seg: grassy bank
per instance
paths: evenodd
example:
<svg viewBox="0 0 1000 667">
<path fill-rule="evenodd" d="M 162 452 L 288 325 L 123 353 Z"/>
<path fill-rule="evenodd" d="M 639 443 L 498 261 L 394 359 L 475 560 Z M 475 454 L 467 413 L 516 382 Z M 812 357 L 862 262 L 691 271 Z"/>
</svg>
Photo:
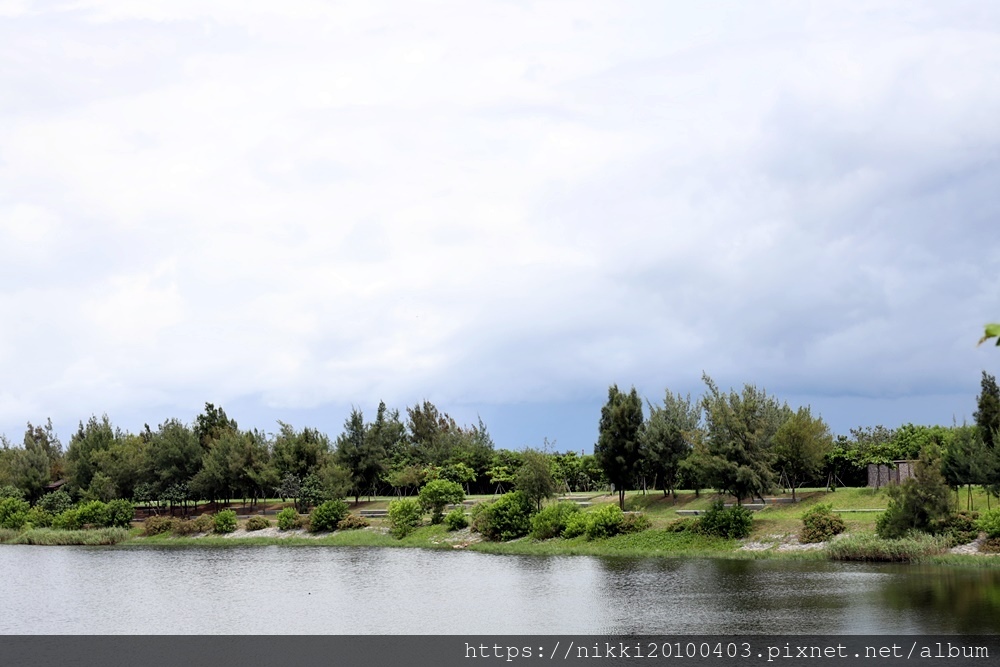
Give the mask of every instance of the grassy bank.
<svg viewBox="0 0 1000 667">
<path fill-rule="evenodd" d="M 401 541 L 388 535 L 386 519 L 372 518 L 370 528 L 329 533 L 280 532 L 275 529 L 246 532 L 242 530 L 229 536 L 212 534 L 180 536 L 168 533 L 143 537 L 140 528 L 93 531 L 58 531 L 43 529 L 20 532 L 0 530 L 0 542 L 19 544 L 121 544 L 132 547 L 168 547 L 313 546 L 463 549 L 485 553 L 550 556 L 701 557 L 744 559 L 828 559 L 850 561 L 912 562 L 979 567 L 1000 567 L 1000 557 L 948 553 L 946 543 L 936 537 L 885 541 L 874 536 L 875 521 L 889 501 L 884 490 L 856 488 L 828 492 L 822 489 L 803 489 L 797 494 L 799 502 L 770 505 L 755 513 L 752 534 L 746 541 L 758 543 L 755 550 L 742 549 L 744 542 L 702 535 L 691 531 L 673 532 L 664 529 L 693 510 L 707 510 L 716 496 L 710 493 L 681 492 L 668 498 L 659 493 L 629 493 L 625 508 L 642 512 L 651 520 L 651 530 L 590 541 L 584 538 L 540 540 L 525 538 L 509 542 L 486 542 L 467 530 L 448 532 L 444 526 L 421 526 Z M 803 512 L 819 503 L 830 503 L 845 521 L 848 535 L 819 550 L 795 549 Z M 617 502 L 616 495 L 586 494 L 589 511 L 603 504 Z M 385 508 L 392 498 L 378 498 L 351 506 L 352 511 Z M 973 497 L 979 507 L 986 508 L 985 496 Z M 488 496 L 472 500 L 491 500 Z"/>
</svg>

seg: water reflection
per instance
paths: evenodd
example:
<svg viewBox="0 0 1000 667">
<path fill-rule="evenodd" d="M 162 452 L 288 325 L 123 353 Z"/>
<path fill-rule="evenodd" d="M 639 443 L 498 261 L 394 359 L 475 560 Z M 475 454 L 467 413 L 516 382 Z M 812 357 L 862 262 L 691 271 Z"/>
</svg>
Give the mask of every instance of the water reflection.
<svg viewBox="0 0 1000 667">
<path fill-rule="evenodd" d="M 823 562 L 496 556 L 469 552 L 437 552 L 403 549 L 299 547 L 169 548 L 97 548 L 0 546 L 0 571 L 18 574 L 0 583 L 0 633 L 131 634 L 185 633 L 398 634 L 778 634 L 903 634 L 996 632 L 1000 609 L 1000 571 L 865 565 Z"/>
</svg>

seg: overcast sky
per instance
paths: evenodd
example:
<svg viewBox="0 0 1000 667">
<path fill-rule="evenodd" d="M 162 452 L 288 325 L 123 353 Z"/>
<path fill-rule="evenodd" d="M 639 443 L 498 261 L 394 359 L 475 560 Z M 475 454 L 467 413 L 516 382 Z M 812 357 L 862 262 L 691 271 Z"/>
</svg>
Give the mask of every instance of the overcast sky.
<svg viewBox="0 0 1000 667">
<path fill-rule="evenodd" d="M 555 440 L 557 449 L 591 449 L 608 385 L 633 386 L 654 402 L 667 390 L 701 394 L 703 370 L 725 389 L 751 382 L 795 406 L 808 403 L 840 434 L 857 425 L 946 424 L 972 418 L 982 370 L 1000 372 L 1000 349 L 974 346 L 986 321 L 1000 321 L 1000 4 L 979 2 L 687 2 L 501 1 L 0 0 L 0 431 L 19 443 L 26 423 L 52 418 L 65 444 L 79 421 L 101 412 L 129 431 L 177 417 L 190 422 L 209 400 L 246 426 L 275 431 L 277 419 L 338 434 L 352 404 L 372 416 L 380 398 L 399 410 L 427 398 L 465 424 L 483 416 L 498 446 L 517 448 Z"/>
</svg>

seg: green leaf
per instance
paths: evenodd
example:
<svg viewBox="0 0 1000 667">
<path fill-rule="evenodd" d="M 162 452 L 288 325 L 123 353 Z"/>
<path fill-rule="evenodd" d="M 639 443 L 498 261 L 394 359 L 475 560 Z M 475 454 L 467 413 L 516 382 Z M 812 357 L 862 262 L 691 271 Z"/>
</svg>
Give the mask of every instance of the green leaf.
<svg viewBox="0 0 1000 667">
<path fill-rule="evenodd" d="M 976 345 L 980 344 L 992 338 L 997 338 L 996 346 L 1000 346 L 1000 323 L 993 323 L 985 325 L 985 334 Z"/>
</svg>

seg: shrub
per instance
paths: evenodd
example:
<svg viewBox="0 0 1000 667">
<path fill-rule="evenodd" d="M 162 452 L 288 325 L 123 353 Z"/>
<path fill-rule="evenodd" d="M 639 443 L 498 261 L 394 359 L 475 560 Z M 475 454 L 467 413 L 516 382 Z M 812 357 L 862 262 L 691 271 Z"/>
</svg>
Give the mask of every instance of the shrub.
<svg viewBox="0 0 1000 667">
<path fill-rule="evenodd" d="M 78 508 L 71 508 L 66 510 L 58 515 L 54 516 L 52 524 L 52 529 L 65 530 L 79 530 L 84 526 L 80 518 Z"/>
<path fill-rule="evenodd" d="M 348 506 L 343 500 L 329 500 L 322 503 L 314 509 L 309 518 L 310 522 L 310 531 L 314 532 L 331 531 L 336 530 L 338 524 L 348 512 Z"/>
<path fill-rule="evenodd" d="M 982 512 L 975 524 L 979 530 L 985 532 L 988 538 L 1000 538 L 1000 508 L 995 508 Z"/>
<path fill-rule="evenodd" d="M 560 502 L 545 507 L 531 518 L 531 536 L 535 539 L 541 540 L 560 536 L 564 532 L 568 520 L 572 516 L 581 512 L 579 506 L 571 502 Z"/>
<path fill-rule="evenodd" d="M 175 520 L 171 525 L 171 529 L 174 534 L 181 536 L 185 536 L 202 532 L 199 528 L 195 520 Z"/>
<path fill-rule="evenodd" d="M 193 524 L 197 531 L 206 533 L 214 530 L 215 523 L 213 515 L 205 513 L 193 519 Z"/>
<path fill-rule="evenodd" d="M 369 526 L 370 524 L 367 518 L 354 514 L 349 513 L 340 520 L 337 525 L 337 530 L 346 530 L 361 529 Z"/>
<path fill-rule="evenodd" d="M 444 518 L 444 521 L 449 531 L 461 530 L 469 525 L 469 521 L 466 516 L 464 508 L 458 507 L 449 512 Z"/>
<path fill-rule="evenodd" d="M 445 505 L 462 503 L 465 497 L 463 489 L 458 483 L 443 479 L 434 479 L 421 488 L 418 496 L 420 504 L 424 511 L 432 511 L 431 524 L 441 524 Z"/>
<path fill-rule="evenodd" d="M 298 515 L 295 509 L 291 507 L 285 507 L 278 513 L 277 518 L 278 526 L 280 530 L 289 530 L 298 527 L 299 524 Z"/>
<path fill-rule="evenodd" d="M 93 500 L 83 504 L 78 508 L 80 525 L 84 526 L 99 527 L 109 527 L 110 517 L 108 507 L 105 503 L 99 500 Z"/>
<path fill-rule="evenodd" d="M 245 529 L 248 531 L 254 531 L 266 529 L 271 526 L 271 522 L 263 516 L 256 515 L 248 518 L 245 525 Z"/>
<path fill-rule="evenodd" d="M 1000 537 L 995 537 L 991 538 L 986 538 L 980 547 L 980 551 L 986 553 L 1000 553 Z"/>
<path fill-rule="evenodd" d="M 12 498 L 20 500 L 24 498 L 24 492 L 16 486 L 10 485 L 6 485 L 0 486 L 0 499 Z"/>
<path fill-rule="evenodd" d="M 228 509 L 216 513 L 213 518 L 214 532 L 222 534 L 227 533 L 231 533 L 235 531 L 237 527 L 236 511 Z"/>
<path fill-rule="evenodd" d="M 491 503 L 477 503 L 471 507 L 469 516 L 470 524 L 470 531 L 472 532 L 481 533 L 480 527 L 485 519 L 483 518 L 486 507 Z"/>
<path fill-rule="evenodd" d="M 899 485 L 887 487 L 890 499 L 887 509 L 878 517 L 876 524 L 876 534 L 883 539 L 899 538 L 914 530 L 928 532 L 935 532 L 951 513 L 952 498 L 950 490 L 941 472 L 940 453 L 934 445 L 928 445 L 922 449 L 918 460 L 914 465 L 914 476 Z"/>
<path fill-rule="evenodd" d="M 689 517 L 683 517 L 675 520 L 669 523 L 665 528 L 666 531 L 676 533 L 694 531 L 697 529 L 698 523 L 697 519 Z"/>
<path fill-rule="evenodd" d="M 147 536 L 151 536 L 169 532 L 174 530 L 178 521 L 172 517 L 164 516 L 150 516 L 143 523 L 143 535 Z"/>
<path fill-rule="evenodd" d="M 74 504 L 70 495 L 65 491 L 61 489 L 56 491 L 43 495 L 36 505 L 53 515 L 57 515 L 71 508 Z"/>
<path fill-rule="evenodd" d="M 107 526 L 112 527 L 121 527 L 125 528 L 129 527 L 134 516 L 134 505 L 128 500 L 119 499 L 111 501 L 107 505 L 107 509 L 108 521 Z"/>
<path fill-rule="evenodd" d="M 531 518 L 535 506 L 522 491 L 513 491 L 502 495 L 495 501 L 485 505 L 479 517 L 480 521 L 479 530 L 488 540 L 499 541 L 506 541 L 527 535 L 531 528 Z"/>
<path fill-rule="evenodd" d="M 614 504 L 606 504 L 589 513 L 587 520 L 586 533 L 588 540 L 611 537 L 620 533 L 624 519 L 624 514 L 619 506 Z"/>
<path fill-rule="evenodd" d="M 389 503 L 388 514 L 391 534 L 395 537 L 401 539 L 413 531 L 420 523 L 422 512 L 419 501 L 411 498 L 403 498 Z"/>
<path fill-rule="evenodd" d="M 566 521 L 566 525 L 563 531 L 562 536 L 566 539 L 571 539 L 586 534 L 588 523 L 588 519 L 586 514 L 582 512 L 578 512 L 570 515 Z"/>
<path fill-rule="evenodd" d="M 959 511 L 952 514 L 937 526 L 935 532 L 939 533 L 946 537 L 952 546 L 967 544 L 975 540 L 978 536 L 977 520 L 979 516 L 978 512 Z"/>
<path fill-rule="evenodd" d="M 722 499 L 714 501 L 705 514 L 699 517 L 697 527 L 698 531 L 704 534 L 733 539 L 747 538 L 752 529 L 753 515 L 748 509 L 738 506 L 725 508 Z"/>
<path fill-rule="evenodd" d="M 624 514 L 623 522 L 621 528 L 621 533 L 628 534 L 641 532 L 649 529 L 652 524 L 648 517 L 644 514 L 637 512 L 632 512 Z"/>
<path fill-rule="evenodd" d="M 27 521 L 27 518 L 30 507 L 28 503 L 20 498 L 11 497 L 7 497 L 0 500 L 0 528 L 20 530 Z"/>
<path fill-rule="evenodd" d="M 798 539 L 802 543 L 811 543 L 826 542 L 836 535 L 842 533 L 846 527 L 842 518 L 832 512 L 832 504 L 818 504 L 802 514 L 803 528 Z"/>
<path fill-rule="evenodd" d="M 26 519 L 25 527 L 34 528 L 43 528 L 50 527 L 54 518 L 52 514 L 41 508 L 36 505 L 29 510 Z"/>
</svg>

